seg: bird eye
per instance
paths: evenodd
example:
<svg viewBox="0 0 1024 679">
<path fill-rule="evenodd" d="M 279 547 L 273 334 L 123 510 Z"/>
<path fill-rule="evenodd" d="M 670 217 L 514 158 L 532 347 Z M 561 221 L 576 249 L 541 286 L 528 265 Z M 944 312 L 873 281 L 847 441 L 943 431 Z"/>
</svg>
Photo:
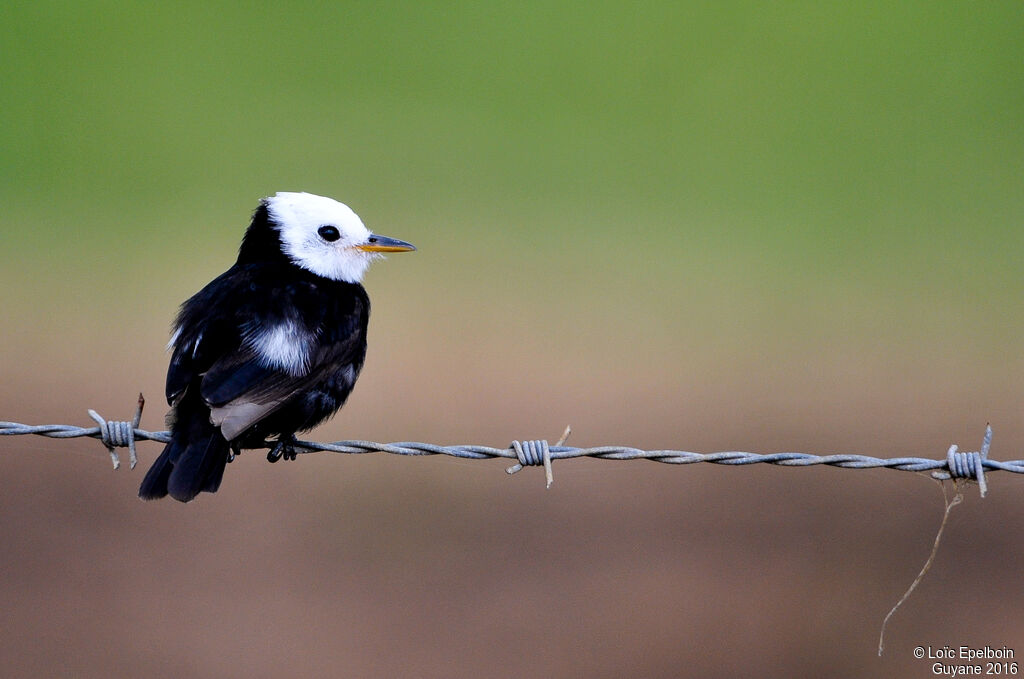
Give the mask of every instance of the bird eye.
<svg viewBox="0 0 1024 679">
<path fill-rule="evenodd" d="M 319 227 L 318 232 L 319 236 L 326 241 L 331 242 L 338 240 L 340 238 L 340 234 L 337 228 L 329 225 Z"/>
</svg>

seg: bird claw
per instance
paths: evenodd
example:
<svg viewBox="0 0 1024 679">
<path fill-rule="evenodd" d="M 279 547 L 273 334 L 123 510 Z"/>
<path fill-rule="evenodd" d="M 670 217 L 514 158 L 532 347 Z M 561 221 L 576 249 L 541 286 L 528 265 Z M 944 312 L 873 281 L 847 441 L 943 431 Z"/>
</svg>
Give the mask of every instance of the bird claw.
<svg viewBox="0 0 1024 679">
<path fill-rule="evenodd" d="M 296 460 L 298 452 L 294 445 L 295 441 L 294 435 L 280 438 L 268 453 L 267 458 L 270 463 L 275 463 L 282 458 L 286 460 Z"/>
</svg>

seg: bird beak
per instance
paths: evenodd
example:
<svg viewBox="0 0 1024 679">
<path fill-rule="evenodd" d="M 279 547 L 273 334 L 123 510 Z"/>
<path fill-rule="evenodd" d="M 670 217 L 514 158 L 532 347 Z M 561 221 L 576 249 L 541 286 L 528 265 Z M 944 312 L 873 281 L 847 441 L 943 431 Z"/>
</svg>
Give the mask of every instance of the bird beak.
<svg viewBox="0 0 1024 679">
<path fill-rule="evenodd" d="M 372 234 L 365 244 L 357 245 L 354 248 L 364 251 L 371 252 L 397 252 L 414 251 L 417 249 L 411 244 L 401 240 L 375 234 Z"/>
</svg>

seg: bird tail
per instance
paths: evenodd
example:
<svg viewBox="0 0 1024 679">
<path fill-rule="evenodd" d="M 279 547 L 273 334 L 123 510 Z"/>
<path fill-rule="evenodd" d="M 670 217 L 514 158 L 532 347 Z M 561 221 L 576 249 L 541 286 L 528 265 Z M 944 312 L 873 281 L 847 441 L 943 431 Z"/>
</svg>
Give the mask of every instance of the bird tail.
<svg viewBox="0 0 1024 679">
<path fill-rule="evenodd" d="M 185 427 L 186 431 L 182 432 L 175 428 L 172 438 L 147 473 L 140 486 L 139 497 L 145 500 L 159 499 L 168 495 L 182 502 L 190 502 L 201 492 L 216 492 L 220 485 L 229 454 L 229 445 L 218 430 L 207 419 L 204 426 Z"/>
</svg>

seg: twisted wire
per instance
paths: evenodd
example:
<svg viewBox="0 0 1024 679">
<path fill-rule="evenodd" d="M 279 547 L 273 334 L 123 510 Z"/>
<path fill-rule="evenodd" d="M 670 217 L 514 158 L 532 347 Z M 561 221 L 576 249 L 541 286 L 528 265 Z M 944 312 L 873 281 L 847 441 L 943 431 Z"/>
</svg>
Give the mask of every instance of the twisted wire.
<svg viewBox="0 0 1024 679">
<path fill-rule="evenodd" d="M 976 452 L 961 452 L 954 444 L 943 459 L 913 457 L 881 458 L 857 454 L 839 454 L 819 455 L 795 452 L 782 452 L 765 454 L 737 451 L 702 453 L 668 449 L 650 450 L 622 446 L 578 447 L 563 445 L 565 437 L 554 446 L 543 440 L 515 441 L 507 448 L 498 448 L 480 445 L 457 445 L 445 446 L 420 442 L 381 443 L 361 440 L 345 440 L 327 443 L 299 440 L 290 443 L 295 453 L 332 452 L 346 454 L 381 453 L 408 456 L 443 455 L 465 459 L 483 459 L 502 458 L 516 461 L 507 471 L 512 474 L 529 465 L 544 465 L 550 487 L 552 461 L 586 457 L 609 460 L 648 460 L 661 463 L 682 465 L 704 463 L 734 466 L 768 464 L 785 467 L 829 466 L 847 469 L 883 468 L 915 472 L 931 472 L 936 479 L 965 478 L 978 482 L 982 495 L 987 491 L 985 472 L 1002 471 L 1024 474 L 1024 460 L 998 461 L 987 458 L 992 438 L 992 427 L 987 427 L 982 449 Z M 92 410 L 90 414 L 99 424 L 95 427 L 79 427 L 71 425 L 32 425 L 0 421 L 0 436 L 37 435 L 60 439 L 82 437 L 99 438 L 110 451 L 115 470 L 119 467 L 115 447 L 128 447 L 132 456 L 131 467 L 135 466 L 135 442 L 143 440 L 169 442 L 170 434 L 166 431 L 148 431 L 138 427 L 143 403 L 140 394 L 140 404 L 133 423 L 106 421 Z M 272 449 L 277 442 L 265 442 L 264 448 Z"/>
</svg>

